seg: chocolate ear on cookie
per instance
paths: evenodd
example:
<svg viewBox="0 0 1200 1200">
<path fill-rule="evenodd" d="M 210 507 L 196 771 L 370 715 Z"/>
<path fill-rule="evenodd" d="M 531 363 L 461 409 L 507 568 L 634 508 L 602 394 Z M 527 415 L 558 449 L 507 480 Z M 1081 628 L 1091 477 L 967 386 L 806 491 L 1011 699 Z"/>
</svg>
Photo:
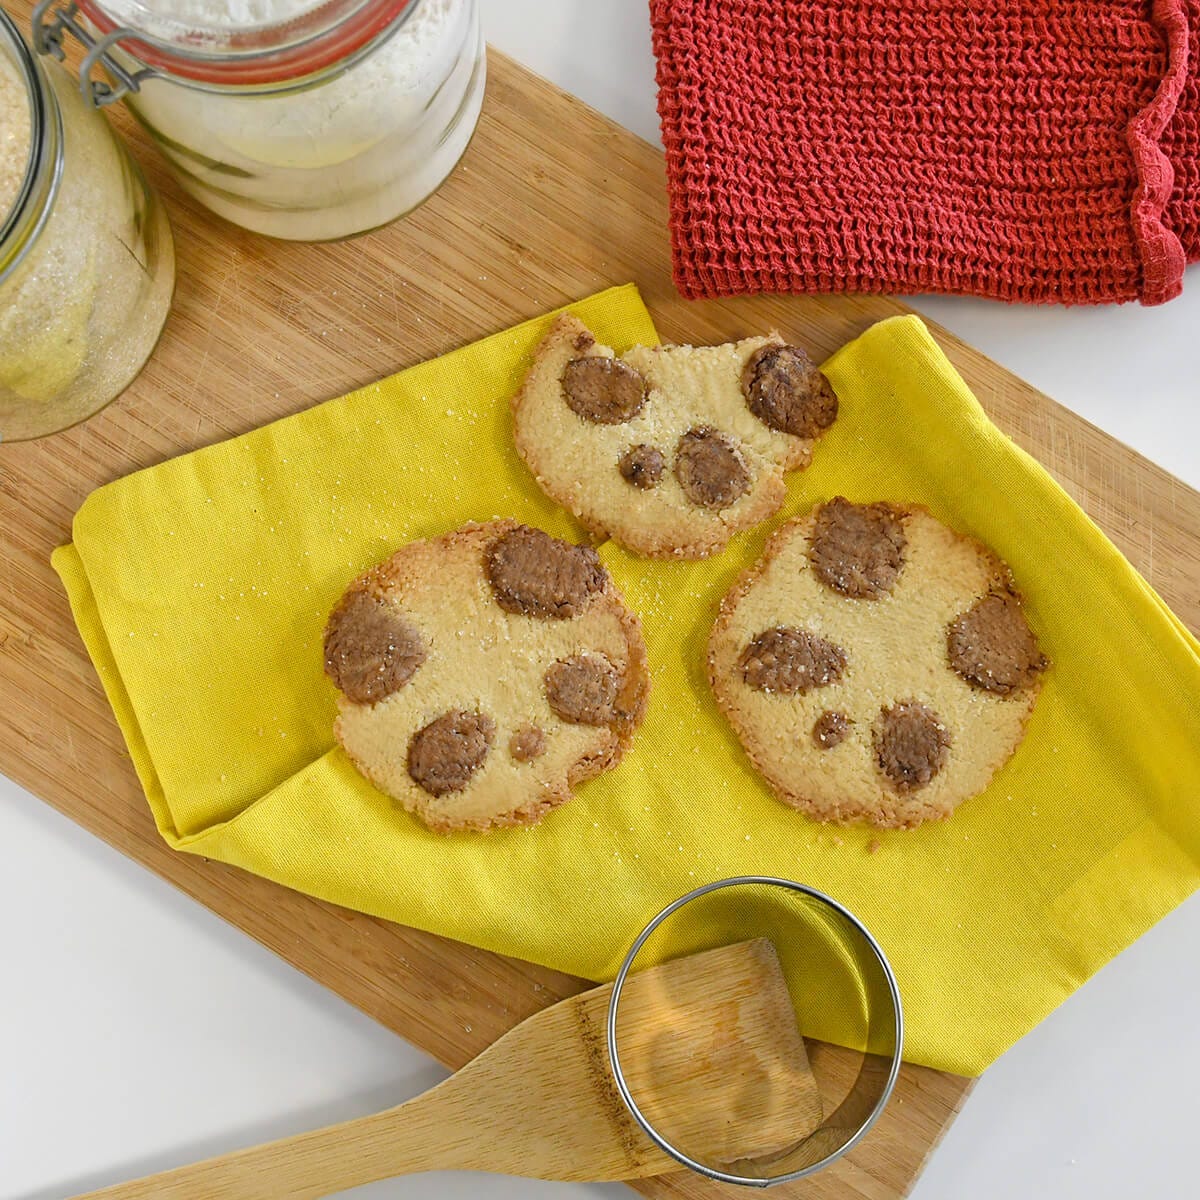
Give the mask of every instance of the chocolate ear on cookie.
<svg viewBox="0 0 1200 1200">
<path fill-rule="evenodd" d="M 709 675 L 714 694 L 752 762 L 781 800 L 822 821 L 865 821 L 886 828 L 906 828 L 949 815 L 958 804 L 981 791 L 1019 745 L 1047 666 L 1007 569 L 985 546 L 951 531 L 919 507 L 886 503 L 854 504 L 838 496 L 775 532 L 760 561 L 742 576 L 724 599 L 709 640 Z"/>
<path fill-rule="evenodd" d="M 629 746 L 646 710 L 650 678 L 639 623 L 620 597 L 596 552 L 511 521 L 468 525 L 444 537 L 410 543 L 352 583 L 331 614 L 325 632 L 325 670 L 338 691 L 337 740 L 365 777 L 436 831 L 477 830 L 533 822 L 569 799 L 575 786 L 615 765 Z"/>
<path fill-rule="evenodd" d="M 701 558 L 720 551 L 734 534 L 764 520 L 778 510 L 785 496 L 784 472 L 808 465 L 815 442 L 836 419 L 838 402 L 830 383 L 805 353 L 774 334 L 716 346 L 635 347 L 618 357 L 572 315 L 557 317 L 536 352 L 529 373 L 513 401 L 515 445 L 543 490 L 599 535 L 610 536 L 634 553 L 655 557 Z"/>
</svg>

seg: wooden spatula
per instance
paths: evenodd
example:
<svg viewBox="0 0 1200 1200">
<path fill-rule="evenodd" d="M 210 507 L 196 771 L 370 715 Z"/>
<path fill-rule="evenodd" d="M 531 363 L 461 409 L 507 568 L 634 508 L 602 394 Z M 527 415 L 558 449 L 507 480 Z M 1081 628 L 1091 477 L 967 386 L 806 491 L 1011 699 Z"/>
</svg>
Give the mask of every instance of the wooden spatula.
<svg viewBox="0 0 1200 1200">
<path fill-rule="evenodd" d="M 86 1200 L 136 1200 L 275 1200 L 316 1197 L 392 1176 L 429 1170 L 474 1169 L 565 1181 L 620 1180 L 658 1174 L 679 1167 L 650 1141 L 628 1113 L 613 1083 L 604 1039 L 610 984 L 553 1005 L 521 1023 L 440 1086 L 390 1110 L 90 1193 Z M 629 977 L 622 995 L 618 1045 L 631 1091 L 649 1117 L 682 1148 L 699 1147 L 717 1161 L 778 1152 L 820 1124 L 821 1103 L 773 945 L 761 938 L 679 959 Z M 751 1130 L 732 1144 L 729 1130 Z"/>
</svg>

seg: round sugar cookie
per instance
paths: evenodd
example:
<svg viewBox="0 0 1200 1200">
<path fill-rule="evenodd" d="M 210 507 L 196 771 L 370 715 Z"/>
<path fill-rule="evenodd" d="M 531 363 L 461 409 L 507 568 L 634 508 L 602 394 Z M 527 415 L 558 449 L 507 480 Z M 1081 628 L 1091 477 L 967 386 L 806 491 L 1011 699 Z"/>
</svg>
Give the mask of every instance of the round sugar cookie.
<svg viewBox="0 0 1200 1200">
<path fill-rule="evenodd" d="M 655 557 L 702 558 L 721 550 L 735 533 L 759 523 L 778 510 L 785 496 L 784 472 L 808 465 L 815 442 L 836 417 L 838 401 L 829 383 L 803 351 L 785 344 L 777 334 L 713 346 L 634 347 L 618 358 L 574 316 L 559 315 L 537 349 L 531 369 L 513 401 L 515 445 L 543 490 L 598 535 L 610 536 L 634 553 Z"/>
<path fill-rule="evenodd" d="M 639 622 L 623 601 L 595 552 L 511 521 L 467 525 L 445 536 L 410 543 L 351 583 L 327 622 L 324 644 L 326 672 L 338 690 L 337 740 L 364 776 L 436 831 L 475 830 L 537 822 L 546 812 L 569 799 L 578 784 L 614 766 L 628 747 L 648 705 L 649 673 Z"/>
<path fill-rule="evenodd" d="M 981 791 L 1019 745 L 1047 663 L 1025 619 L 1009 570 L 983 545 L 953 532 L 921 508 L 889 504 L 855 505 L 839 497 L 776 531 L 759 562 L 743 574 L 722 602 L 708 646 L 709 678 L 716 698 L 752 762 L 781 800 L 824 822 L 866 821 L 883 828 L 906 828 L 950 815 L 958 804 Z"/>
</svg>

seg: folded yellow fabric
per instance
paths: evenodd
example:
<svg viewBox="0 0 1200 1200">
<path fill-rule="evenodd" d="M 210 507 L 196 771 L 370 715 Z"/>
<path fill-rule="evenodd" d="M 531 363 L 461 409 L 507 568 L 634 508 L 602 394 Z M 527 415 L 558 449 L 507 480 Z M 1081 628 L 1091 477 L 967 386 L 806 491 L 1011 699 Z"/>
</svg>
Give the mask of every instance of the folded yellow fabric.
<svg viewBox="0 0 1200 1200">
<path fill-rule="evenodd" d="M 600 551 L 628 600 L 642 614 L 655 678 L 651 709 L 632 755 L 535 828 L 448 837 L 432 834 L 364 782 L 332 743 L 333 692 L 321 673 L 324 617 L 350 577 L 403 541 L 504 514 L 580 540 L 583 531 L 538 492 L 511 448 L 508 401 L 549 318 L 533 321 L 252 433 L 151 468 L 97 490 L 76 515 L 73 543 L 54 555 L 84 638 L 121 723 L 161 834 L 176 848 L 222 860 L 330 901 L 592 978 L 611 977 L 632 937 L 662 904 L 703 881 L 740 873 L 778 874 L 823 888 L 860 915 L 879 938 L 898 974 L 908 1018 L 907 1059 L 960 1073 L 977 1074 L 1104 963 L 1189 894 L 1200 880 L 1200 646 L 1107 540 L 1038 465 L 995 429 L 920 322 L 914 317 L 884 321 L 834 355 L 825 367 L 843 402 L 810 470 L 794 477 L 782 520 L 834 494 L 921 502 L 947 523 L 992 545 L 1011 564 L 1052 665 L 1022 748 L 984 794 L 964 805 L 951 821 L 904 833 L 822 828 L 775 801 L 752 772 L 707 692 L 702 651 L 717 603 L 737 573 L 760 553 L 765 533 L 743 535 L 716 561 L 672 564 L 635 559 L 609 543 Z M 611 290 L 572 307 L 600 338 L 620 349 L 657 336 L 633 288 Z M 852 1041 L 845 1015 L 818 995 L 805 998 L 806 1033 Z"/>
</svg>

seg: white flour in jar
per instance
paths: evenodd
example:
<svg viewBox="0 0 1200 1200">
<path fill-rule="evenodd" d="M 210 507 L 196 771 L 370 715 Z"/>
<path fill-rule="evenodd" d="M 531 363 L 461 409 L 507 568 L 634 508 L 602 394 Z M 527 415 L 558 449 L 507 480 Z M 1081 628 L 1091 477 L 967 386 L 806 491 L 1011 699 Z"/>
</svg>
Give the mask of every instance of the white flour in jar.
<svg viewBox="0 0 1200 1200">
<path fill-rule="evenodd" d="M 396 28 L 357 61 L 300 87 L 200 89 L 180 79 L 152 79 L 127 100 L 179 172 L 182 183 L 212 209 L 247 228 L 282 237 L 319 240 L 348 236 L 391 220 L 421 203 L 448 174 L 468 143 L 482 101 L 483 71 L 475 0 L 416 0 Z M 164 0 L 152 6 L 158 19 L 209 29 L 286 21 L 314 7 L 310 0 Z M 116 17 L 133 25 L 147 21 L 146 11 L 133 0 L 108 0 L 107 9 Z"/>
<path fill-rule="evenodd" d="M 27 169 L 31 140 L 31 123 L 28 99 L 25 88 L 8 59 L 0 53 L 0 225 L 11 210 L 20 190 Z"/>
</svg>

